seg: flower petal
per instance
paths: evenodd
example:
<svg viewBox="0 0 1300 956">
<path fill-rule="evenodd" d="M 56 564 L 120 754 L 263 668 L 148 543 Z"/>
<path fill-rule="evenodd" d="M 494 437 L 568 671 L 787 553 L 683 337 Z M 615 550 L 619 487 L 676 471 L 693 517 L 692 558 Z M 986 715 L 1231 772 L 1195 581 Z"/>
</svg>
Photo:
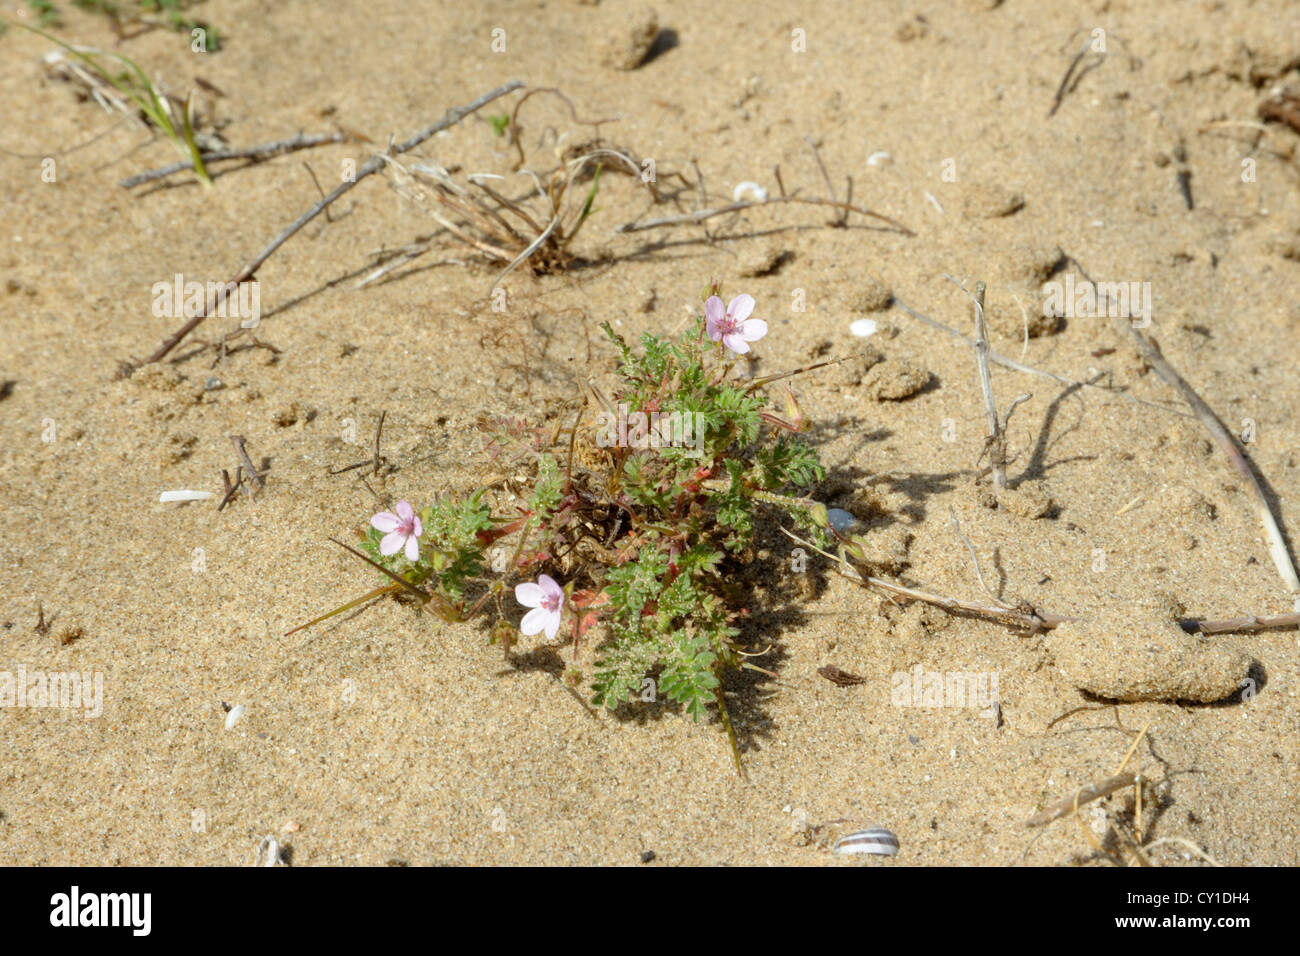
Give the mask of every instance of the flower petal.
<svg viewBox="0 0 1300 956">
<path fill-rule="evenodd" d="M 723 342 L 729 349 L 738 354 L 745 354 L 750 350 L 748 345 L 739 333 L 732 333 L 723 337 Z"/>
<path fill-rule="evenodd" d="M 535 608 L 539 606 L 544 595 L 542 589 L 538 584 L 531 582 L 524 582 L 517 585 L 515 589 L 516 602 L 525 607 Z"/>
<path fill-rule="evenodd" d="M 413 563 L 419 560 L 419 544 L 417 538 L 413 535 L 406 538 L 405 547 L 405 554 L 408 560 Z"/>
<path fill-rule="evenodd" d="M 748 319 L 741 325 L 740 334 L 743 339 L 748 342 L 756 341 L 766 335 L 768 331 L 767 323 L 763 320 L 759 319 Z"/>
<path fill-rule="evenodd" d="M 561 624 L 561 616 L 559 612 L 555 612 L 547 615 L 547 619 L 545 626 L 546 636 L 548 640 L 554 640 Z"/>
<path fill-rule="evenodd" d="M 399 531 L 392 531 L 383 537 L 380 544 L 380 553 L 384 556 L 390 556 L 398 552 L 402 547 L 406 537 Z"/>
<path fill-rule="evenodd" d="M 755 306 L 755 300 L 752 295 L 742 294 L 735 297 L 728 306 L 727 313 L 733 321 L 742 322 L 752 314 Z"/>
<path fill-rule="evenodd" d="M 559 584 L 551 577 L 545 574 L 540 574 L 538 580 L 538 584 L 544 593 L 550 596 L 560 596 L 562 599 L 563 591 Z"/>
<path fill-rule="evenodd" d="M 532 636 L 549 627 L 551 620 L 554 616 L 541 607 L 535 607 L 526 614 L 520 624 L 520 632 L 526 636 Z M 558 631 L 558 618 L 555 625 Z M 555 631 L 551 631 L 552 636 Z"/>
<path fill-rule="evenodd" d="M 723 319 L 726 313 L 722 301 L 718 296 L 714 295 L 709 297 L 705 303 L 705 313 L 706 317 L 711 323 L 715 323 Z"/>
<path fill-rule="evenodd" d="M 373 527 L 382 532 L 387 533 L 394 531 L 401 523 L 399 518 L 390 512 L 381 512 L 376 514 L 372 517 L 370 522 Z"/>
<path fill-rule="evenodd" d="M 409 522 L 416 516 L 413 508 L 407 500 L 401 500 L 396 504 L 395 511 L 398 517 L 404 522 Z"/>
<path fill-rule="evenodd" d="M 413 516 L 413 529 L 412 534 L 417 537 L 421 535 L 423 530 L 421 519 L 417 516 Z"/>
</svg>

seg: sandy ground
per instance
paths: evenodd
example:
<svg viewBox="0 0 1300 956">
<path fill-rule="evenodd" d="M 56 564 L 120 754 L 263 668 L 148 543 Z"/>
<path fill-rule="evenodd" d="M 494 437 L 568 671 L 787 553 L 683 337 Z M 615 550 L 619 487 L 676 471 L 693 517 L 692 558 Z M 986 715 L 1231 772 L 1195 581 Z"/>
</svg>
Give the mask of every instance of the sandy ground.
<svg viewBox="0 0 1300 956">
<path fill-rule="evenodd" d="M 1251 661 L 1248 692 L 1225 703 L 1108 702 L 1083 695 L 1046 638 L 921 608 L 899 611 L 813 560 L 808 598 L 772 582 L 755 590 L 750 644 L 774 646 L 759 662 L 780 676 L 728 683 L 750 780 L 738 779 L 718 721 L 698 725 L 659 702 L 592 719 L 560 684 L 553 650 L 505 661 L 480 626 L 447 626 L 391 601 L 286 639 L 285 630 L 371 587 L 372 575 L 328 543 L 376 510 L 359 472 L 326 473 L 367 456 L 380 411 L 392 474 L 369 481 L 378 493 L 416 501 L 476 487 L 484 473 L 472 424 L 479 415 L 546 416 L 613 361 L 595 326 L 607 318 L 629 333 L 678 329 L 711 277 L 754 295 L 771 326 L 756 369 L 771 372 L 864 345 L 931 373 L 927 388 L 896 402 L 839 369 L 798 379 L 797 390 L 832 478 L 819 494 L 843 505 L 875 501 L 871 534 L 900 554 L 896 577 L 944 594 L 985 600 L 950 508 L 1003 598 L 1079 616 L 1169 594 L 1200 618 L 1290 611 L 1248 495 L 1207 434 L 1105 318 L 1077 316 L 1026 343 L 1016 295 L 1033 317 L 1044 270 L 1059 247 L 1098 279 L 1151 283 L 1153 337 L 1233 431 L 1255 423 L 1250 451 L 1285 529 L 1300 528 L 1296 358 L 1300 193 L 1293 131 L 1207 124 L 1250 120 L 1273 85 L 1300 81 L 1300 8 L 1290 3 L 859 3 L 657 4 L 661 51 L 635 71 L 603 65 L 606 36 L 636 16 L 622 3 L 211 2 L 198 11 L 224 31 L 225 49 L 205 56 L 165 30 L 120 45 L 176 93 L 207 80 L 222 133 L 235 146 L 342 128 L 369 136 L 230 172 L 206 193 L 186 177 L 128 193 L 118 179 L 175 160 L 171 147 L 45 76 L 46 41 L 14 29 L 0 39 L 1 158 L 0 307 L 0 671 L 100 673 L 102 714 L 30 706 L 0 708 L 0 861 L 12 864 L 244 864 L 273 832 L 296 864 L 634 864 L 649 850 L 658 864 L 849 864 L 800 834 L 842 817 L 894 830 L 903 850 L 873 865 L 1106 864 L 1073 820 L 1030 831 L 1024 821 L 1063 794 L 1114 773 L 1141 727 L 1150 725 L 1130 764 L 1152 780 L 1142 807 L 1144 839 L 1185 838 L 1228 864 L 1300 864 L 1295 630 L 1210 638 Z M 435 231 L 429 217 L 372 176 L 281 249 L 260 271 L 265 349 L 239 349 L 216 365 L 200 347 L 236 325 L 214 318 L 165 362 L 118 381 L 119 363 L 148 354 L 179 322 L 151 312 L 155 281 L 224 279 L 320 196 L 302 162 L 330 189 L 344 167 L 508 79 L 561 88 L 605 139 L 695 181 L 697 164 L 715 205 L 744 180 L 825 195 L 808 139 L 814 139 L 837 191 L 909 226 L 912 236 L 855 215 L 839 230 L 829 210 L 778 205 L 676 229 L 616 235 L 619 222 L 694 209 L 695 193 L 656 210 L 631 177 L 605 175 L 597 211 L 576 244 L 586 263 L 556 275 L 512 274 L 506 314 L 486 308 L 494 270 L 449 238 L 390 281 L 355 289 L 379 251 Z M 999 401 L 1032 391 L 1011 422 L 1011 481 L 1055 502 L 1042 519 L 984 507 L 974 477 L 985 428 L 971 349 L 893 308 L 863 312 L 873 280 L 915 309 L 968 331 L 971 307 L 943 274 L 987 281 L 995 350 L 1072 379 L 1102 378 L 1133 398 L 993 368 Z M 997 676 L 1001 721 L 968 707 L 898 707 L 892 675 L 917 668 Z M 419 151 L 442 164 L 509 175 L 512 158 L 485 119 L 492 107 Z M 232 433 L 270 465 L 264 493 L 229 505 L 158 503 L 163 489 L 221 490 L 220 469 L 235 469 Z M 589 137 L 556 97 L 535 96 L 520 113 L 531 167 L 550 167 L 554 136 Z M 1094 27 L 1106 30 L 1108 50 L 1047 115 L 1071 58 Z M 1083 819 L 1115 851 L 1135 809 L 1128 789 Z M 61 36 L 110 48 L 117 42 L 102 20 L 68 10 Z M 1138 653 L 1154 620 L 1135 612 L 1115 654 Z M 1162 865 L 1198 864 L 1179 844 L 1148 851 Z M 817 675 L 829 663 L 868 680 L 841 688 Z M 790 543 L 769 535 L 759 556 L 786 566 Z M 757 260 L 784 254 L 770 275 L 741 277 Z M 866 316 L 882 329 L 864 343 L 848 327 Z M 222 702 L 247 708 L 229 731 Z"/>
</svg>

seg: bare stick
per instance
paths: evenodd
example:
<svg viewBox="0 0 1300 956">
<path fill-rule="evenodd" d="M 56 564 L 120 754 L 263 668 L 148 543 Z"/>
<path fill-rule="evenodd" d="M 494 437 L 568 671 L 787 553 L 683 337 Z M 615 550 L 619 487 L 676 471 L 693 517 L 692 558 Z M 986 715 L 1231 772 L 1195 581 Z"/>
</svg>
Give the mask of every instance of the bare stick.
<svg viewBox="0 0 1300 956">
<path fill-rule="evenodd" d="M 1129 334 L 1143 358 L 1166 383 L 1178 391 L 1227 457 L 1245 485 L 1255 498 L 1257 515 L 1264 529 L 1271 557 L 1285 585 L 1296 601 L 1296 609 L 1300 611 L 1300 580 L 1280 529 L 1257 478 L 1241 448 L 1208 405 L 1167 361 L 1152 342 L 1127 319 L 1121 316 L 1116 318 L 1117 328 Z M 1076 259 L 1069 257 L 1071 261 L 1089 283 L 1098 289 Z"/>
<path fill-rule="evenodd" d="M 991 351 L 987 354 L 989 361 L 1013 370 L 1046 378 L 1064 385 L 1080 388 L 1087 387 L 1097 389 L 1135 404 L 1155 408 L 1180 417 L 1190 418 L 1195 416 L 1181 410 L 1145 400 L 1096 384 L 1092 381 L 1079 381 L 1045 370 L 1024 364 L 995 352 Z M 962 333 L 910 307 L 895 295 L 891 301 L 910 316 L 973 346 L 975 341 Z"/>
<path fill-rule="evenodd" d="M 385 157 L 381 154 L 372 157 L 358 169 L 354 178 L 339 185 L 327 196 L 311 207 L 274 239 L 217 291 L 212 301 L 208 303 L 166 340 L 146 359 L 146 363 L 160 361 L 237 289 L 240 283 L 252 277 L 260 266 L 283 244 L 330 205 L 364 179 L 382 168 Z M 391 146 L 387 155 L 396 155 L 410 151 L 435 134 L 458 123 L 490 102 L 523 86 L 523 81 L 514 80 L 484 94 L 469 104 L 449 110 L 443 118 L 418 133 L 403 143 Z"/>
<path fill-rule="evenodd" d="M 336 132 L 325 134 L 303 134 L 281 141 L 243 148 L 202 153 L 201 157 L 205 165 L 222 160 L 245 159 L 263 160 L 290 152 L 330 143 L 344 142 L 351 138 L 346 132 Z M 193 160 L 178 162 L 134 175 L 118 182 L 121 187 L 128 189 L 193 167 Z"/>
<path fill-rule="evenodd" d="M 975 350 L 977 366 L 987 423 L 987 436 L 994 488 L 999 492 L 1006 489 L 1005 460 L 1006 456 L 1005 443 L 995 403 L 988 364 L 989 343 L 984 312 L 984 303 L 986 287 L 984 281 L 978 281 L 974 295 L 974 318 L 976 331 Z"/>
<path fill-rule="evenodd" d="M 264 479 L 257 471 L 247 453 L 245 445 L 245 437 L 232 434 L 229 438 L 242 461 L 245 473 L 254 483 L 259 490 L 264 487 Z"/>
<path fill-rule="evenodd" d="M 973 545 L 969 538 L 962 530 L 954 511 L 950 505 L 949 510 L 951 520 L 955 531 L 965 545 L 972 561 L 977 579 L 981 587 L 990 598 L 999 606 L 1005 609 L 1010 609 L 988 586 L 983 576 L 980 562 Z"/>
<path fill-rule="evenodd" d="M 983 605 L 901 585 L 891 581 L 863 574 L 845 558 L 828 553 L 806 539 L 782 528 L 787 537 L 833 561 L 843 576 L 891 595 L 921 601 L 953 613 L 964 614 L 989 620 L 1011 627 L 1033 631 L 1050 630 L 1067 622 L 1079 619 L 1049 612 L 1039 608 L 1013 609 Z M 1222 633 L 1247 633 L 1300 627 L 1300 612 L 1270 616 L 1253 616 L 1230 619 L 1212 619 L 1184 618 L 1176 621 L 1185 633 L 1217 634 Z"/>
<path fill-rule="evenodd" d="M 1128 320 L 1121 318 L 1116 322 L 1127 330 L 1136 343 L 1140 354 L 1164 381 L 1179 392 L 1228 458 L 1244 483 L 1255 499 L 1257 515 L 1264 529 L 1271 557 L 1285 585 L 1292 594 L 1300 598 L 1300 581 L 1280 529 L 1270 509 L 1261 487 L 1244 454 L 1233 437 L 1219 420 L 1213 411 L 1163 357 L 1153 343 Z"/>
<path fill-rule="evenodd" d="M 243 472 L 242 465 L 237 467 L 236 474 L 236 479 L 232 485 L 227 470 L 222 469 L 222 475 L 225 488 L 225 494 L 217 509 L 220 513 L 230 502 L 243 483 Z"/>
<path fill-rule="evenodd" d="M 870 217 L 885 222 L 907 235 L 914 236 L 914 232 L 894 219 L 861 207 L 831 199 L 798 197 L 785 195 L 761 200 L 741 200 L 722 207 L 700 210 L 693 213 L 660 218 L 638 223 L 634 222 L 622 224 L 613 231 L 620 233 L 627 233 L 668 226 L 696 224 L 713 217 L 750 208 L 786 203 L 828 206 Z"/>
<path fill-rule="evenodd" d="M 826 188 L 827 194 L 831 200 L 836 201 L 835 192 L 828 173 L 819 153 L 817 146 L 811 137 L 804 137 L 812 151 Z M 847 224 L 847 212 L 842 208 L 832 224 L 842 228 Z"/>
<path fill-rule="evenodd" d="M 1052 117 L 1058 109 L 1066 92 L 1067 85 L 1079 64 L 1088 51 L 1092 41 L 1091 35 L 1072 59 L 1065 73 L 1062 78 L 1054 96 L 1048 115 L 1048 119 Z"/>
<path fill-rule="evenodd" d="M 1133 784 L 1138 779 L 1136 774 L 1130 771 L 1113 776 L 1097 783 L 1078 788 L 1075 792 L 1061 799 L 1026 821 L 1026 826 L 1042 826 L 1068 815 L 1076 813 L 1081 805 L 1094 801 Z"/>
</svg>

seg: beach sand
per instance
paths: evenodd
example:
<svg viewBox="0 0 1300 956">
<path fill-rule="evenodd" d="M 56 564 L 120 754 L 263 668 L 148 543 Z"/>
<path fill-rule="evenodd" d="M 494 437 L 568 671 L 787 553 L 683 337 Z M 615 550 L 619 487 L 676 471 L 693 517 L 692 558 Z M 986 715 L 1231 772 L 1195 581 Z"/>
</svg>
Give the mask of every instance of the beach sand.
<svg viewBox="0 0 1300 956">
<path fill-rule="evenodd" d="M 224 34 L 220 52 L 195 55 L 185 36 L 159 29 L 118 43 L 104 20 L 68 8 L 59 37 L 127 52 L 180 96 L 201 76 L 224 138 L 239 146 L 341 128 L 370 138 L 299 152 L 223 175 L 206 191 L 185 175 L 127 192 L 117 180 L 177 158 L 169 145 L 46 76 L 48 41 L 13 28 L 2 39 L 0 294 L 0 670 L 101 674 L 103 709 L 0 707 L 0 863 L 247 865 L 264 835 L 275 834 L 293 865 L 562 864 L 716 864 L 859 865 L 1110 865 L 1072 819 L 1031 830 L 1024 821 L 1065 794 L 1114 774 L 1142 727 L 1149 728 L 1126 768 L 1144 774 L 1143 839 L 1184 838 L 1226 865 L 1300 864 L 1299 654 L 1295 629 L 1204 638 L 1249 662 L 1242 694 L 1223 703 L 1107 702 L 1077 688 L 1088 654 L 993 623 L 891 604 L 809 557 L 810 588 L 790 586 L 791 543 L 768 527 L 759 538 L 744 644 L 772 650 L 726 684 L 749 779 L 738 777 L 719 721 L 695 722 L 660 700 L 593 715 L 558 680 L 570 650 L 524 639 L 510 664 L 480 623 L 450 626 L 391 599 L 286 638 L 287 630 L 375 586 L 375 575 L 333 545 L 377 510 L 372 493 L 420 502 L 477 488 L 491 469 L 473 425 L 481 414 L 548 422 L 589 376 L 610 381 L 615 355 L 596 328 L 607 319 L 629 337 L 684 328 L 710 279 L 753 294 L 770 326 L 753 371 L 770 373 L 871 346 L 892 363 L 856 379 L 839 366 L 792 380 L 831 478 L 817 494 L 870 518 L 868 534 L 898 556 L 895 577 L 935 592 L 989 603 L 949 515 L 955 513 L 999 596 L 1073 616 L 1131 607 L 1112 654 L 1139 653 L 1165 607 L 1212 619 L 1292 611 L 1247 492 L 1206 431 L 1104 316 L 1073 315 L 1053 333 L 1025 339 L 1038 299 L 1060 249 L 1097 280 L 1151 283 L 1152 337 L 1231 430 L 1255 429 L 1249 449 L 1284 530 L 1298 528 L 1300 185 L 1293 130 L 1208 124 L 1249 121 L 1274 86 L 1300 82 L 1300 9 L 1289 3 L 884 3 L 656 4 L 661 50 L 632 71 L 605 65 L 609 39 L 640 15 L 626 3 L 229 3 L 195 8 Z M 316 200 L 344 168 L 513 78 L 564 90 L 583 126 L 555 96 L 533 96 L 519 114 L 531 168 L 553 166 L 553 149 L 598 135 L 671 173 L 704 177 L 709 199 L 653 208 L 636 178 L 609 171 L 575 248 L 582 265 L 541 277 L 515 270 L 504 314 L 488 308 L 495 268 L 446 236 L 395 278 L 358 289 L 376 254 L 435 232 L 435 222 L 374 175 L 291 239 L 259 271 L 264 349 L 201 350 L 239 322 L 213 317 L 163 362 L 119 380 L 120 363 L 145 357 L 181 320 L 152 314 L 155 282 L 224 280 Z M 1038 368 L 1124 390 L 1083 389 L 994 366 L 998 403 L 1032 392 L 1010 421 L 1010 483 L 1054 503 L 1044 518 L 984 506 L 975 475 L 986 432 L 972 348 L 890 307 L 868 313 L 873 282 L 913 308 L 969 334 L 971 303 L 943 275 L 986 281 L 993 350 Z M 828 208 L 774 205 L 675 229 L 616 234 L 619 223 L 727 203 L 740 181 L 825 196 L 811 138 L 838 194 L 907 225 L 915 236 L 854 214 L 838 229 Z M 510 177 L 514 156 L 486 119 L 497 103 L 416 150 L 427 162 Z M 900 706 L 897 674 L 995 678 L 1001 718 L 971 706 Z M 844 819 L 893 830 L 902 845 L 896 858 L 836 857 L 808 830 Z M 160 504 L 165 489 L 221 490 L 220 471 L 238 465 L 230 434 L 270 469 L 257 497 Z M 1084 810 L 1083 823 L 1119 860 L 1134 861 L 1117 829 L 1132 825 L 1132 788 Z M 1069 62 L 1096 27 L 1108 45 L 1048 115 Z M 880 399 L 904 362 L 929 373 L 928 386 L 902 400 Z M 368 457 L 380 412 L 389 474 L 329 471 Z M 1181 843 L 1149 850 L 1156 864 L 1202 865 Z M 817 674 L 829 664 L 866 679 L 843 688 Z M 862 317 L 881 327 L 865 341 L 848 331 Z M 223 704 L 246 709 L 230 730 Z"/>
</svg>

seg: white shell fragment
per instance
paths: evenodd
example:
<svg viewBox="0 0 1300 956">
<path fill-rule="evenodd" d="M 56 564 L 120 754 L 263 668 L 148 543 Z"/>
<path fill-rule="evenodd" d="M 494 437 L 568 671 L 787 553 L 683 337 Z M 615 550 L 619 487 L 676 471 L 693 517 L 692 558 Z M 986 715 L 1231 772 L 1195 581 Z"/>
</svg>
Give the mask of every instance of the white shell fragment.
<svg viewBox="0 0 1300 956">
<path fill-rule="evenodd" d="M 875 319 L 863 318 L 852 322 L 850 326 L 850 331 L 854 336 L 863 337 L 868 337 L 878 332 L 878 324 Z"/>
<path fill-rule="evenodd" d="M 868 166 L 874 166 L 887 165 L 892 163 L 892 156 L 888 152 L 882 151 L 877 151 L 870 155 L 866 161 Z"/>
<path fill-rule="evenodd" d="M 736 185 L 733 191 L 733 201 L 741 201 L 747 192 L 752 200 L 762 202 L 768 198 L 768 194 L 766 190 L 756 183 L 749 181 L 745 181 Z"/>
<path fill-rule="evenodd" d="M 245 705 L 239 704 L 231 708 L 226 717 L 225 722 L 225 730 L 231 730 L 237 724 L 244 714 L 246 710 Z"/>
<path fill-rule="evenodd" d="M 830 525 L 835 531 L 841 534 L 846 534 L 850 531 L 857 520 L 853 514 L 845 510 L 837 508 L 829 508 L 827 511 L 827 518 Z"/>
<path fill-rule="evenodd" d="M 887 829 L 877 827 L 849 834 L 836 841 L 833 847 L 833 852 L 841 854 L 864 854 L 894 856 L 898 854 L 900 846 L 897 836 Z"/>
<path fill-rule="evenodd" d="M 160 495 L 160 502 L 179 502 L 196 501 L 209 499 L 214 497 L 214 492 L 191 490 L 173 490 L 169 491 L 163 491 Z"/>
<path fill-rule="evenodd" d="M 260 842 L 256 850 L 254 866 L 261 867 L 273 867 L 282 865 L 281 848 L 274 836 L 267 835 Z"/>
</svg>

